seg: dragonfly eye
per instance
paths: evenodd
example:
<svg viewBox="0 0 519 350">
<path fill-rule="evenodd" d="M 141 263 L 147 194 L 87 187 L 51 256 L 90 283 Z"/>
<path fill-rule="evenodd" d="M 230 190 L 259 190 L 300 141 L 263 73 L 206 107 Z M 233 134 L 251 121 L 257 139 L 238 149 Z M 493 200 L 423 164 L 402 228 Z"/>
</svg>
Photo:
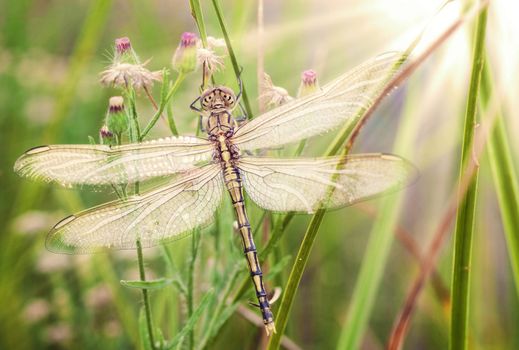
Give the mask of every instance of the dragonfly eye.
<svg viewBox="0 0 519 350">
<path fill-rule="evenodd" d="M 207 110 L 207 109 L 211 108 L 211 106 L 213 99 L 213 93 L 211 93 L 204 96 L 203 95 L 202 102 L 202 107 Z"/>
</svg>

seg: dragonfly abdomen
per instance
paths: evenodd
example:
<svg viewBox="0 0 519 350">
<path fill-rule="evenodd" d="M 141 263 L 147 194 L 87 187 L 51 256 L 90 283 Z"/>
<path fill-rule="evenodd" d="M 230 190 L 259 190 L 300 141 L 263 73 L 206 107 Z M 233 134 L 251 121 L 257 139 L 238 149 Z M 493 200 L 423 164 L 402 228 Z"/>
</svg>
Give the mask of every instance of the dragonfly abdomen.
<svg viewBox="0 0 519 350">
<path fill-rule="evenodd" d="M 239 170 L 230 164 L 223 169 L 226 186 L 231 197 L 232 203 L 235 210 L 238 223 L 238 227 L 242 240 L 244 252 L 246 258 L 258 301 L 258 305 L 261 311 L 267 334 L 275 333 L 274 317 L 269 304 L 267 293 L 264 286 L 262 270 L 258 259 L 256 247 L 253 240 L 252 232 L 245 208 L 243 196 L 243 190 Z"/>
</svg>

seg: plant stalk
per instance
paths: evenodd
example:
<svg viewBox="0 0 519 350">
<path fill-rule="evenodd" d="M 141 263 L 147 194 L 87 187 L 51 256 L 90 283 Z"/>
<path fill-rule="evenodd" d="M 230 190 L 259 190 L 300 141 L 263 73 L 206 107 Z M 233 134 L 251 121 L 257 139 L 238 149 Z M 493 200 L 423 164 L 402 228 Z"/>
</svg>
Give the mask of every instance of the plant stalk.
<svg viewBox="0 0 519 350">
<path fill-rule="evenodd" d="M 452 281 L 452 304 L 449 348 L 453 350 L 467 349 L 468 345 L 469 294 L 472 251 L 472 243 L 474 232 L 474 222 L 477 196 L 478 172 L 477 166 L 465 194 L 461 199 L 458 208 L 456 220 Z M 484 49 L 487 14 L 487 7 L 480 12 L 477 22 L 475 42 L 469 91 L 465 116 L 463 140 L 462 146 L 459 179 L 460 187 L 468 163 L 473 161 L 473 149 L 474 131 L 476 124 L 476 111 L 478 103 L 478 96 L 480 88 L 481 74 L 484 62 Z"/>
<path fill-rule="evenodd" d="M 232 64 L 235 75 L 238 80 L 241 79 L 241 70 L 239 65 L 234 51 L 231 42 L 226 26 L 225 20 L 223 14 L 220 4 L 218 0 L 212 0 L 213 5 L 223 34 Z M 245 85 L 242 83 L 242 97 L 245 107 L 247 114 L 247 119 L 252 119 L 252 110 L 249 101 Z"/>
</svg>

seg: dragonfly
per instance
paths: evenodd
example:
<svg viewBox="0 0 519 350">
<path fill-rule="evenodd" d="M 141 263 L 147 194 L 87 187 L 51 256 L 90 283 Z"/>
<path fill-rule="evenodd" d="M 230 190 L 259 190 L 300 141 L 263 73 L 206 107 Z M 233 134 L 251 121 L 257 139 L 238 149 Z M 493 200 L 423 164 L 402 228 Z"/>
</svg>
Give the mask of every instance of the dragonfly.
<svg viewBox="0 0 519 350">
<path fill-rule="evenodd" d="M 228 87 L 218 86 L 207 89 L 191 104 L 191 108 L 202 115 L 207 137 L 178 136 L 118 146 L 98 145 L 47 145 L 30 149 L 15 162 L 15 171 L 22 176 L 68 187 L 88 185 L 95 186 L 111 186 L 133 184 L 161 177 L 167 179 L 166 183 L 145 192 L 97 206 L 67 217 L 55 225 L 48 235 L 46 244 L 50 251 L 65 253 L 89 253 L 103 248 L 134 249 L 139 241 L 143 248 L 178 239 L 211 222 L 226 191 L 231 199 L 246 259 L 267 335 L 275 332 L 275 324 L 244 200 L 244 193 L 261 208 L 275 212 L 291 212 L 312 213 L 321 208 L 332 209 L 344 207 L 406 186 L 413 176 L 414 168 L 411 163 L 398 156 L 380 153 L 308 158 L 287 158 L 255 156 L 257 150 L 277 148 L 330 131 L 353 121 L 355 116 L 366 112 L 384 92 L 388 83 L 397 73 L 404 54 L 396 52 L 377 56 L 332 81 L 314 93 L 279 106 L 247 122 L 239 125 L 232 112 L 238 104 L 242 88 L 237 95 Z"/>
</svg>

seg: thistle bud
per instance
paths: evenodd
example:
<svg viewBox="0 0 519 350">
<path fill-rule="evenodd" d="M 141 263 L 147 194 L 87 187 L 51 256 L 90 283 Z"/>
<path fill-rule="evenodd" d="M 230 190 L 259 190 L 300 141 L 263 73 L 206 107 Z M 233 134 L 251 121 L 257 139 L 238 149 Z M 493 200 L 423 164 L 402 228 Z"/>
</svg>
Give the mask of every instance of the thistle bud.
<svg viewBox="0 0 519 350">
<path fill-rule="evenodd" d="M 128 128 L 128 119 L 124 109 L 124 102 L 123 97 L 119 96 L 114 96 L 109 99 L 109 108 L 107 113 L 105 122 L 107 127 L 110 132 L 119 135 L 126 131 Z"/>
<path fill-rule="evenodd" d="M 313 70 L 305 70 L 301 75 L 301 82 L 298 91 L 297 97 L 303 97 L 319 90 L 319 85 L 317 79 L 317 73 Z"/>
<path fill-rule="evenodd" d="M 125 63 L 138 64 L 139 60 L 137 55 L 133 49 L 129 37 L 123 37 L 115 39 L 115 61 Z"/>
<path fill-rule="evenodd" d="M 192 72 L 196 70 L 197 66 L 197 45 L 198 39 L 195 33 L 185 32 L 181 36 L 181 40 L 173 56 L 172 61 L 172 65 L 175 70 L 179 72 L 184 74 Z"/>
<path fill-rule="evenodd" d="M 114 135 L 109 129 L 107 125 L 105 124 L 100 128 L 99 133 L 101 144 L 104 144 L 111 145 L 115 144 L 115 140 Z"/>
</svg>

